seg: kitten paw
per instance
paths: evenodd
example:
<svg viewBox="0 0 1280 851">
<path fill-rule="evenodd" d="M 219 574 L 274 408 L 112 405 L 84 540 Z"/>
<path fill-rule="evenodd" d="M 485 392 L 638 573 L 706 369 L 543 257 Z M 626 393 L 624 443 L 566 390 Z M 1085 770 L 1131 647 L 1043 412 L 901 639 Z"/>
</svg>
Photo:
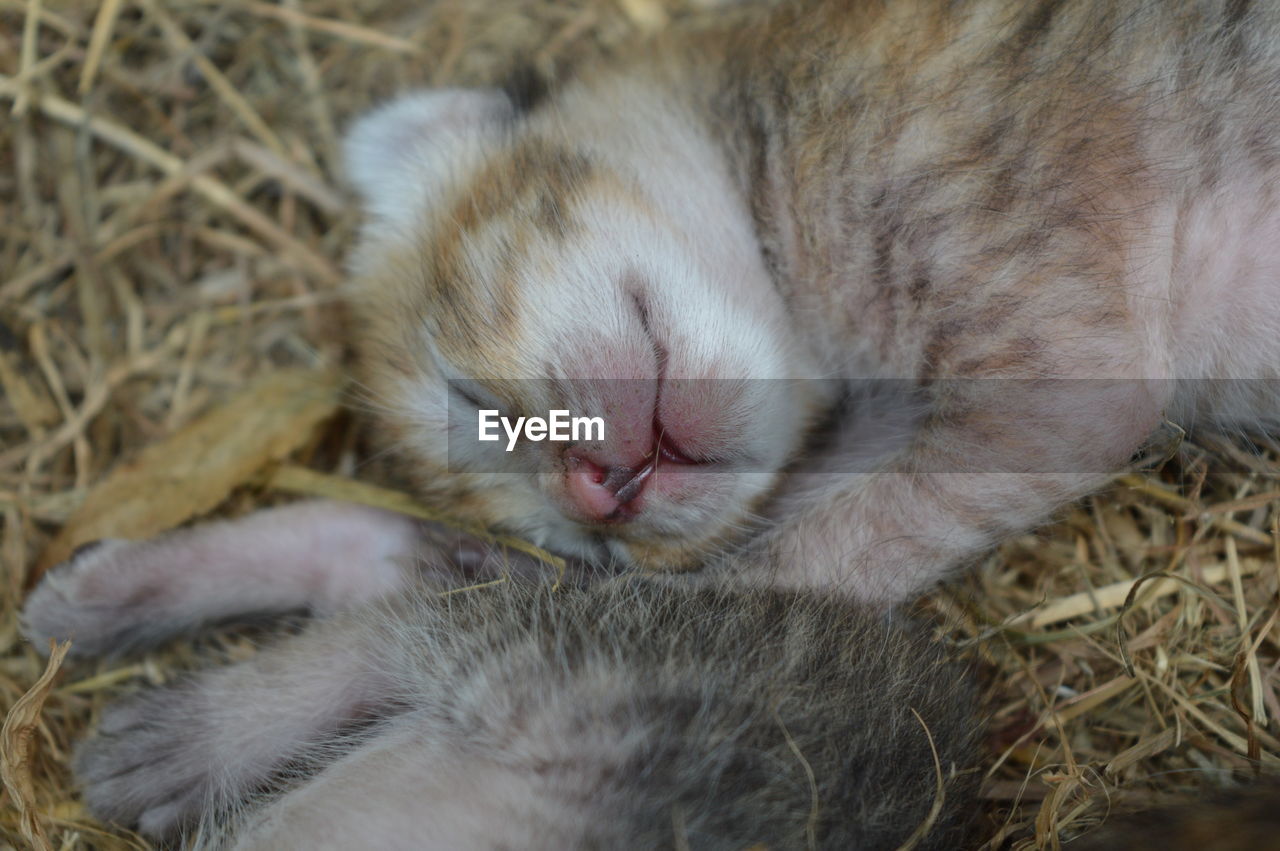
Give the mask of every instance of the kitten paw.
<svg viewBox="0 0 1280 851">
<path fill-rule="evenodd" d="M 199 690 L 178 687 L 153 690 L 112 704 L 104 711 L 96 734 L 78 748 L 74 761 L 75 774 L 82 788 L 86 806 L 95 816 L 113 822 L 136 827 L 140 832 L 157 838 L 172 835 L 217 805 L 216 759 L 209 750 L 200 720 L 205 708 Z"/>
<path fill-rule="evenodd" d="M 45 653 L 51 639 L 72 641 L 71 654 L 78 656 L 113 655 L 145 642 L 147 634 L 159 632 L 154 609 L 149 606 L 158 591 L 129 581 L 131 555 L 140 543 L 119 539 L 103 539 L 79 547 L 68 560 L 50 569 L 28 596 L 23 609 L 21 624 L 23 635 Z"/>
</svg>

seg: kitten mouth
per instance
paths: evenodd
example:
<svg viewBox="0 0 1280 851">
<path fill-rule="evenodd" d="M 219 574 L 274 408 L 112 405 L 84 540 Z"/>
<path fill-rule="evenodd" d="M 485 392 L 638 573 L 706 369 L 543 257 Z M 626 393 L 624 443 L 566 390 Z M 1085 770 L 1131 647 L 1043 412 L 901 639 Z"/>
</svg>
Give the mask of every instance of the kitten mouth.
<svg viewBox="0 0 1280 851">
<path fill-rule="evenodd" d="M 610 488 L 612 479 L 620 473 L 624 477 L 630 475 L 629 479 L 619 485 L 614 493 L 616 499 L 620 503 L 616 510 L 605 518 L 606 522 L 630 518 L 638 513 L 633 503 L 645 486 L 646 482 L 657 468 L 656 459 L 653 464 L 647 465 L 632 475 L 633 471 L 627 468 L 616 468 L 604 482 L 605 488 Z"/>
<path fill-rule="evenodd" d="M 652 447 L 639 466 L 618 465 L 606 467 L 581 459 L 572 462 L 575 475 L 585 475 L 596 494 L 579 498 L 597 511 L 595 522 L 613 524 L 634 519 L 642 510 L 641 496 L 661 466 L 704 466 L 709 463 L 692 457 L 678 444 L 665 433 L 660 424 L 655 423 Z M 612 510 L 601 510 L 606 499 Z"/>
<path fill-rule="evenodd" d="M 655 443 L 646 463 L 636 471 L 625 467 L 614 467 L 600 483 L 606 488 L 612 490 L 621 504 L 617 512 L 623 512 L 640 493 L 651 476 L 655 475 L 660 463 L 683 465 L 697 465 L 702 463 L 688 456 L 659 428 L 655 430 Z"/>
</svg>

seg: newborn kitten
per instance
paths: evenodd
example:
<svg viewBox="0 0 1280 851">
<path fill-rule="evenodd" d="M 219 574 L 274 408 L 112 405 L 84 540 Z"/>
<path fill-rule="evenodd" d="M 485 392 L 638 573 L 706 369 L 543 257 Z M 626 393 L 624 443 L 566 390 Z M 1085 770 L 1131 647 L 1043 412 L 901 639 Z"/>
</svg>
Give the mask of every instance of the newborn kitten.
<svg viewBox="0 0 1280 851">
<path fill-rule="evenodd" d="M 358 122 L 348 142 L 349 170 L 369 213 L 353 262 L 360 305 L 360 378 L 387 440 L 425 498 L 587 560 L 679 569 L 715 563 L 792 587 L 833 587 L 875 602 L 907 600 L 1007 535 L 1043 521 L 1058 507 L 1105 484 L 1169 417 L 1186 425 L 1273 427 L 1279 398 L 1273 380 L 1280 364 L 1280 135 L 1280 5 L 1229 0 L 905 0 L 891 3 L 833 0 L 742 11 L 703 31 L 674 33 L 579 72 L 526 109 L 499 90 L 435 90 L 408 94 Z M 540 417 L 557 408 L 606 421 L 603 440 L 519 441 L 510 453 L 476 441 L 481 410 Z"/>
<path fill-rule="evenodd" d="M 977 721 L 972 685 L 921 633 L 850 602 L 769 589 L 701 588 L 627 578 L 554 588 L 549 581 L 517 579 L 440 594 L 441 586 L 417 584 L 363 606 L 368 566 L 349 552 L 311 559 L 309 573 L 275 572 L 275 599 L 306 599 L 322 586 L 335 613 L 245 661 L 111 704 L 74 761 L 89 811 L 162 840 L 191 839 L 196 847 L 251 849 L 599 849 L 896 848 L 918 833 L 918 848 L 959 848 L 976 784 Z M 141 544 L 114 543 L 85 552 L 50 573 L 27 606 L 27 635 L 41 637 L 30 621 L 58 596 L 80 654 L 154 643 L 171 632 L 175 607 L 201 618 L 238 616 L 261 607 L 256 558 L 206 562 L 189 532 Z M 114 571 L 118 560 L 149 564 L 146 548 L 194 555 L 184 569 Z M 222 534 L 221 549 L 232 552 L 236 525 L 204 526 L 203 542 Z M 287 526 L 317 507 L 303 505 L 274 513 Z M 95 586 L 108 594 L 69 595 L 67 588 Z"/>
</svg>

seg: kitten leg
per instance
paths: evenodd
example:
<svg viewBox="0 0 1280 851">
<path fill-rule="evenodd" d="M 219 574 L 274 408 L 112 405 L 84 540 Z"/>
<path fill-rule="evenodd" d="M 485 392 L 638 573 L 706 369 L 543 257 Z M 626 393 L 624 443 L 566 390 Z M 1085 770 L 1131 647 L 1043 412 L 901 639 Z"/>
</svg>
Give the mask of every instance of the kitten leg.
<svg viewBox="0 0 1280 851">
<path fill-rule="evenodd" d="M 152 836 L 168 836 L 205 814 L 225 810 L 253 792 L 309 744 L 334 739 L 345 725 L 387 704 L 393 680 L 385 674 L 376 630 L 340 615 L 264 651 L 249 661 L 199 674 L 175 686 L 149 690 L 106 707 L 95 735 L 81 746 L 75 755 L 75 772 L 89 810 L 102 819 L 134 826 Z"/>
<path fill-rule="evenodd" d="M 1006 536 L 1041 524 L 1060 506 L 1104 486 L 1156 429 L 1169 396 L 1164 382 L 1102 381 L 957 381 L 947 404 L 926 422 L 912 442 L 878 470 L 869 474 L 827 478 L 781 514 L 788 518 L 768 533 L 756 558 L 740 569 L 744 576 L 791 587 L 837 588 L 874 603 L 898 603 L 925 592 L 951 569 L 972 560 Z"/>
<path fill-rule="evenodd" d="M 28 597 L 23 614 L 25 635 L 42 648 L 50 637 L 73 639 L 72 652 L 83 655 L 114 653 L 152 644 L 215 619 L 301 609 L 330 612 L 379 598 L 403 586 L 419 540 L 418 524 L 410 518 L 373 508 L 319 500 L 264 510 L 236 520 L 209 523 L 168 533 L 147 541 L 104 540 L 88 546 L 50 571 Z"/>
</svg>

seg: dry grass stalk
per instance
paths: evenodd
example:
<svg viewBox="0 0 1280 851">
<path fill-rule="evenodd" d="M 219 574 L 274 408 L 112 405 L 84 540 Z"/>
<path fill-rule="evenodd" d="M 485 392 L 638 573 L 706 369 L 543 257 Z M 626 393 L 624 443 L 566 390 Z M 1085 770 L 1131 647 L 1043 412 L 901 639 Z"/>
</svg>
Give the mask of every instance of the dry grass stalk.
<svg viewBox="0 0 1280 851">
<path fill-rule="evenodd" d="M 79 539 L 124 528 L 140 536 L 206 512 L 249 510 L 278 489 L 384 499 L 388 494 L 347 480 L 377 480 L 349 416 L 324 420 L 317 408 L 260 399 L 261 413 L 294 439 L 256 443 L 227 426 L 231 472 L 191 461 L 180 506 L 146 479 L 184 462 L 160 447 L 179 447 L 258 377 L 296 368 L 318 376 L 341 362 L 340 262 L 356 223 L 335 162 L 338 127 L 377 99 L 409 85 L 490 83 L 522 60 L 554 73 L 572 54 L 598 51 L 713 11 L 710 0 L 312 0 L 308 2 L 83 0 L 0 0 L 0 108 L 7 113 L 0 139 L 0 389 L 0 712 L 31 720 L 21 698 L 37 684 L 44 699 L 23 764 L 24 786 L 0 802 L 0 842 L 23 846 L 42 829 L 55 848 L 145 848 L 137 838 L 85 818 L 69 781 L 67 756 L 105 700 L 193 663 L 192 645 L 182 643 L 130 662 L 69 666 L 50 690 L 43 656 L 18 639 L 16 612 L 37 556 L 56 540 L 50 559 Z M 1207 448 L 1188 444 L 1167 471 L 1123 477 L 1112 491 L 1067 510 L 1054 527 L 1009 542 L 971 576 L 924 601 L 920 609 L 986 673 L 992 727 L 984 790 L 987 847 L 1048 848 L 1097 821 L 1109 806 L 1220 784 L 1276 760 L 1280 645 L 1275 616 L 1280 559 L 1280 459 L 1274 445 L 1215 440 Z M 251 652 L 252 643 L 227 632 L 211 646 L 234 658 Z M 127 523 L 87 500 L 114 488 Z M 296 461 L 271 473 L 268 462 L 291 452 Z"/>
<path fill-rule="evenodd" d="M 11 707 L 0 730 L 0 779 L 18 814 L 19 829 L 24 839 L 32 846 L 43 851 L 51 851 L 52 847 L 38 814 L 39 806 L 32 774 L 32 752 L 36 735 L 39 730 L 41 712 L 56 675 L 70 647 L 70 641 L 57 644 L 51 641 L 49 658 L 44 671 L 36 682 Z"/>
<path fill-rule="evenodd" d="M 147 447 L 130 462 L 117 466 L 93 491 L 46 548 L 37 563 L 34 579 L 46 568 L 66 559 L 77 546 L 105 537 L 147 538 L 215 509 L 236 487 L 245 485 L 270 462 L 283 459 L 311 441 L 318 427 L 338 411 L 340 381 L 335 371 L 279 370 L 268 374 L 244 392 L 163 441 Z M 190 364 L 178 374 L 177 389 L 190 379 Z"/>
</svg>

